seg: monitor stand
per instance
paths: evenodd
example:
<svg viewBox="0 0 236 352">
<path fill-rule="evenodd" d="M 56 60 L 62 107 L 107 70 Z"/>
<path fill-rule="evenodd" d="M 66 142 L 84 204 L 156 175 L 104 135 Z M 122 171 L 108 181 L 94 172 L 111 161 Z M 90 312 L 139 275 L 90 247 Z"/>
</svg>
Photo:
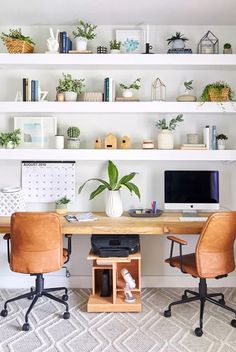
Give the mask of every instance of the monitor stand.
<svg viewBox="0 0 236 352">
<path fill-rule="evenodd" d="M 197 210 L 183 210 L 182 212 L 182 216 L 185 217 L 197 217 L 198 215 L 198 214 Z"/>
</svg>

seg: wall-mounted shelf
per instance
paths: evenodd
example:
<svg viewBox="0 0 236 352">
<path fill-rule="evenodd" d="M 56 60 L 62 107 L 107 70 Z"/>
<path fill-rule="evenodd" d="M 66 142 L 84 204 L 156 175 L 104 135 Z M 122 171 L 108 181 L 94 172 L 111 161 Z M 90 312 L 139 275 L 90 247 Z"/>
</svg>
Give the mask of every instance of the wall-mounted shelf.
<svg viewBox="0 0 236 352">
<path fill-rule="evenodd" d="M 44 101 L 46 102 L 0 102 L 0 113 L 55 113 L 59 114 L 66 113 L 137 113 L 180 113 L 178 112 L 193 114 L 236 114 L 236 102 L 228 102 L 224 103 L 208 102 L 203 104 L 199 102 L 144 102 L 50 102 Z"/>
<path fill-rule="evenodd" d="M 209 150 L 205 151 L 191 150 L 147 150 L 137 149 L 121 150 L 117 149 L 111 150 L 103 149 L 99 150 L 93 149 L 80 149 L 76 150 L 70 149 L 20 149 L 0 149 L 0 160 L 27 160 L 36 161 L 43 160 L 47 161 L 54 160 L 80 160 L 84 161 L 105 160 L 125 160 L 129 161 L 133 160 L 152 161 L 220 161 L 236 161 L 236 150 Z"/>
<path fill-rule="evenodd" d="M 217 54 L 218 55 L 180 54 L 176 55 L 172 54 L 155 54 L 151 55 L 133 54 L 123 54 L 119 55 L 111 54 L 32 54 L 25 54 L 21 55 L 17 54 L 4 54 L 0 54 L 0 69 L 17 69 L 21 68 L 30 69 L 60 69 L 68 67 L 71 69 L 111 69 L 164 69 L 210 69 L 229 70 L 236 69 L 236 54 L 229 55 Z"/>
</svg>

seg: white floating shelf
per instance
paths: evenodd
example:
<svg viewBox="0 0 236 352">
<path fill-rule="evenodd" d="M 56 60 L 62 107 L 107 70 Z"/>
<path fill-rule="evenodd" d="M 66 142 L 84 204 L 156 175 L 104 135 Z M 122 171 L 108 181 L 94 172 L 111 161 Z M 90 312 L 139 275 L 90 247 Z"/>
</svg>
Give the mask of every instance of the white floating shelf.
<svg viewBox="0 0 236 352">
<path fill-rule="evenodd" d="M 36 54 L 4 54 L 0 54 L 0 68 L 4 69 L 8 68 L 13 69 L 23 68 L 30 69 L 37 69 L 41 68 L 48 69 L 59 69 L 68 67 L 71 69 L 87 68 L 92 69 L 107 69 L 111 68 L 124 69 L 140 69 L 152 69 L 156 68 L 161 69 L 176 69 L 180 68 L 197 69 L 221 69 L 225 70 L 230 69 L 236 69 L 236 55 L 234 54 L 229 55 L 217 54 L 206 55 L 196 54 L 155 54 L 151 55 L 133 54 L 122 54 L 118 55 L 112 54 Z"/>
<path fill-rule="evenodd" d="M 0 113 L 58 113 L 56 114 L 65 113 L 139 113 L 181 113 L 200 114 L 204 113 L 215 114 L 222 114 L 227 113 L 236 114 L 236 102 L 217 103 L 213 102 L 208 102 L 203 104 L 199 102 L 190 102 L 186 103 L 178 102 L 0 102 Z"/>
<path fill-rule="evenodd" d="M 74 150 L 66 149 L 62 150 L 54 149 L 15 149 L 0 149 L 0 160 L 17 160 L 42 161 L 63 160 L 67 161 L 80 160 L 90 161 L 99 160 L 122 160 L 161 161 L 236 161 L 236 150 L 219 150 L 215 151 L 211 150 L 205 151 L 187 150 L 144 150 L 140 149 L 120 150 L 110 150 L 82 149 Z"/>
</svg>

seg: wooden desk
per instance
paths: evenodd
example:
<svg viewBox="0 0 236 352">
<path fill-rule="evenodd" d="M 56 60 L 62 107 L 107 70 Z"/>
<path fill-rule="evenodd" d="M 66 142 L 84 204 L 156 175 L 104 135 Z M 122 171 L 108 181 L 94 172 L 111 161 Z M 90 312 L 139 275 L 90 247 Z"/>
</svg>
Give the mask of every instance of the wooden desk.
<svg viewBox="0 0 236 352">
<path fill-rule="evenodd" d="M 199 234 L 205 225 L 205 222 L 182 222 L 177 218 L 182 215 L 179 213 L 164 212 L 160 217 L 154 218 L 133 218 L 125 214 L 121 217 L 117 218 L 109 218 L 103 213 L 93 213 L 97 216 L 98 220 L 89 222 L 84 222 L 70 223 L 61 215 L 62 229 L 63 234 L 83 235 L 102 234 L 129 234 L 152 235 L 165 235 L 170 233 L 175 234 Z M 0 233 L 5 233 L 10 232 L 10 217 L 0 217 Z M 210 216 L 210 213 L 205 213 L 201 216 Z"/>
</svg>

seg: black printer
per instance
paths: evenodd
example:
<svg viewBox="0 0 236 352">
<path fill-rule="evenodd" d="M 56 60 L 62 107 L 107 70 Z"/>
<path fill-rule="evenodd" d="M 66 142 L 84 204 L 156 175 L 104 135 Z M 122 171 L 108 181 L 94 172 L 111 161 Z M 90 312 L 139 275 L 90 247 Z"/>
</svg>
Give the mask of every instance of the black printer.
<svg viewBox="0 0 236 352">
<path fill-rule="evenodd" d="M 101 257 L 126 257 L 132 254 L 136 253 L 140 251 L 140 242 L 139 235 L 125 235 L 91 235 L 91 245 L 93 253 Z"/>
</svg>

